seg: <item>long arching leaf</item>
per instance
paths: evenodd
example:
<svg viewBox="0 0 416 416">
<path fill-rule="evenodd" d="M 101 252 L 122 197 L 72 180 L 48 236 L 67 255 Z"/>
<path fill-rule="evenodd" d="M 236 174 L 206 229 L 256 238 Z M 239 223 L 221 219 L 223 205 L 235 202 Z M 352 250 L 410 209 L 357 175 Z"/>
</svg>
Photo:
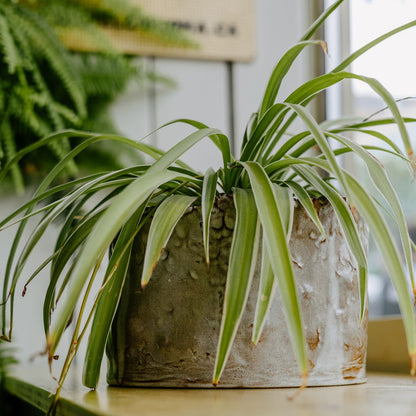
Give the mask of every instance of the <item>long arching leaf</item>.
<svg viewBox="0 0 416 416">
<path fill-rule="evenodd" d="M 261 335 L 272 302 L 274 298 L 275 291 L 278 283 L 274 275 L 269 256 L 268 250 L 263 249 L 262 254 L 262 261 L 261 274 L 258 295 L 253 326 L 252 343 L 257 344 Z M 286 235 L 287 242 L 289 243 L 293 221 L 293 217 L 294 203 L 292 194 L 288 188 L 273 184 L 275 194 Z M 267 247 L 267 241 L 265 241 L 265 235 L 263 232 L 263 247 Z"/>
<path fill-rule="evenodd" d="M 71 286 L 64 303 L 61 308 L 57 320 L 53 324 L 47 340 L 47 346 L 49 351 L 49 355 L 52 356 L 55 350 L 70 317 L 77 303 L 80 294 L 94 265 L 102 254 L 109 246 L 122 226 L 135 211 L 149 196 L 160 185 L 176 178 L 177 174 L 169 171 L 163 170 L 157 172 L 149 171 L 128 186 L 116 197 L 111 205 L 100 218 L 90 234 L 82 250 L 72 274 L 72 279 Z"/>
<path fill-rule="evenodd" d="M 158 207 L 153 218 L 150 226 L 145 255 L 141 280 L 142 287 L 146 286 L 159 259 L 176 225 L 190 205 L 195 201 L 196 197 L 192 197 L 184 195 L 171 195 L 164 200 Z"/>
<path fill-rule="evenodd" d="M 347 147 L 348 147 L 365 162 L 370 176 L 373 182 L 387 203 L 391 208 L 393 215 L 393 217 L 398 227 L 410 277 L 412 284 L 413 292 L 415 288 L 413 265 L 412 258 L 412 251 L 408 229 L 403 211 L 397 195 L 384 169 L 374 156 L 368 153 L 360 146 L 353 141 L 342 136 L 329 133 L 328 135 L 339 141 Z"/>
<path fill-rule="evenodd" d="M 311 169 L 306 166 L 301 166 L 301 163 L 308 163 L 313 166 L 318 166 L 325 169 L 330 169 L 328 164 L 319 164 L 319 159 L 306 159 L 298 160 L 299 164 L 293 167 L 294 171 L 301 177 L 309 183 L 321 194 L 326 197 L 331 204 L 336 214 L 350 250 L 357 263 L 359 279 L 361 308 L 360 321 L 363 318 L 366 305 L 367 274 L 368 272 L 367 260 L 363 245 L 359 235 L 356 223 L 349 207 L 338 191 L 333 188 L 321 178 Z"/>
<path fill-rule="evenodd" d="M 397 249 L 391 236 L 391 233 L 377 207 L 373 202 L 372 199 L 367 197 L 365 189 L 349 174 L 346 178 L 354 199 L 354 203 L 368 225 L 381 254 L 397 294 L 404 325 L 407 341 L 411 367 L 411 373 L 414 377 L 416 370 L 416 326 L 413 300 L 410 295 L 408 287 L 407 281 Z"/>
<path fill-rule="evenodd" d="M 409 158 L 414 167 L 414 154 L 412 146 L 405 124 L 403 117 L 402 117 L 395 101 L 391 95 L 381 83 L 375 79 L 359 75 L 350 72 L 342 71 L 344 72 L 329 73 L 316 78 L 305 83 L 288 96 L 285 102 L 295 104 L 300 104 L 318 92 L 323 90 L 346 79 L 355 79 L 365 83 L 371 87 L 381 98 L 389 108 L 399 129 L 403 143 Z"/>
<path fill-rule="evenodd" d="M 295 284 L 293 268 L 284 226 L 276 199 L 272 184 L 263 168 L 257 162 L 240 162 L 247 173 L 248 173 L 263 231 L 265 235 L 266 246 L 273 271 L 278 280 L 281 297 L 284 307 L 285 316 L 288 324 L 288 329 L 294 350 L 303 379 L 306 380 L 308 372 L 308 363 L 305 345 L 305 337 L 302 318 Z"/>
<path fill-rule="evenodd" d="M 236 221 L 231 248 L 224 299 L 223 313 L 213 378 L 213 384 L 217 385 L 224 368 L 244 310 L 251 284 L 255 266 L 257 261 L 260 235 L 260 227 L 257 215 L 256 205 L 251 191 L 238 188 L 234 188 L 234 202 L 236 209 Z"/>
<path fill-rule="evenodd" d="M 118 306 L 128 269 L 133 238 L 138 227 L 138 223 L 144 212 L 146 204 L 144 203 L 128 221 L 123 227 L 119 235 L 112 251 L 110 260 L 106 271 L 104 284 L 99 293 L 99 298 L 97 302 L 85 356 L 83 371 L 83 383 L 86 387 L 93 388 L 97 386 L 100 373 L 101 364 L 110 328 Z"/>
<path fill-rule="evenodd" d="M 218 175 L 214 170 L 210 168 L 205 174 L 203 184 L 201 202 L 202 217 L 203 231 L 203 238 L 205 254 L 206 262 L 208 266 L 210 262 L 209 253 L 209 238 L 210 222 L 211 214 L 215 198 Z"/>
<path fill-rule="evenodd" d="M 300 185 L 296 182 L 290 181 L 285 181 L 286 184 L 291 188 L 294 193 L 307 214 L 316 226 L 322 235 L 326 238 L 326 234 L 321 222 L 318 216 L 315 208 L 312 202 L 311 198 L 305 189 Z"/>
<path fill-rule="evenodd" d="M 268 82 L 258 114 L 259 119 L 261 119 L 267 110 L 274 104 L 283 79 L 290 69 L 297 56 L 301 53 L 306 46 L 315 45 L 320 45 L 326 52 L 326 44 L 322 41 L 315 41 L 305 40 L 297 43 L 288 50 L 278 62 Z"/>
<path fill-rule="evenodd" d="M 267 249 L 262 249 L 262 257 L 261 274 L 258 295 L 253 326 L 252 341 L 255 346 L 258 342 L 262 333 L 270 307 L 274 297 L 278 283 L 273 271 L 270 261 L 269 255 Z M 263 235 L 263 247 L 265 248 L 267 243 L 264 239 L 264 233 Z"/>
</svg>

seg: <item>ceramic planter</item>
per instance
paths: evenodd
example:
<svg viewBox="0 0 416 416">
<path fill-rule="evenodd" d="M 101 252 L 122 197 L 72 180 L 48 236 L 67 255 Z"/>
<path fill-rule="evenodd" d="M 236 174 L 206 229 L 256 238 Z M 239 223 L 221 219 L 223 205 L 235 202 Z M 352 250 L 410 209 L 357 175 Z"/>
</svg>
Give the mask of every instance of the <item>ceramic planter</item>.
<svg viewBox="0 0 416 416">
<path fill-rule="evenodd" d="M 177 387 L 212 387 L 211 383 L 220 326 L 228 257 L 231 243 L 235 214 L 232 200 L 225 196 L 216 201 L 211 221 L 210 268 L 205 265 L 202 237 L 200 207 L 194 207 L 179 222 L 145 290 L 141 291 L 140 280 L 146 236 L 146 231 L 136 238 L 131 266 L 108 345 L 107 352 L 109 360 L 108 381 L 110 385 Z M 357 272 L 332 208 L 328 203 L 317 200 L 315 206 L 327 234 L 327 240 L 323 237 L 301 207 L 295 207 L 293 231 L 290 244 L 305 327 L 310 370 L 309 385 L 335 385 L 365 382 L 365 363 L 367 339 L 367 316 L 360 327 L 359 316 L 360 306 Z M 293 353 L 278 292 L 272 305 L 260 342 L 255 347 L 251 342 L 252 326 L 256 302 L 259 270 L 258 266 L 250 297 L 226 366 L 218 387 L 270 387 L 299 386 L 300 376 Z M 367 236 L 365 226 L 358 220 L 359 229 L 365 241 Z"/>
</svg>

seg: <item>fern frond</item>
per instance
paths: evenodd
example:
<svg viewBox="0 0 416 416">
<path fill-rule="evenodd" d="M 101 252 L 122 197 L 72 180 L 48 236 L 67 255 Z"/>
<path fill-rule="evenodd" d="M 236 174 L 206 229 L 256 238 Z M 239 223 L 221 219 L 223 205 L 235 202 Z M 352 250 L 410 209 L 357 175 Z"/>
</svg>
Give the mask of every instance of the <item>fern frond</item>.
<svg viewBox="0 0 416 416">
<path fill-rule="evenodd" d="M 125 88 L 127 80 L 133 77 L 139 78 L 140 70 L 136 67 L 127 59 L 117 59 L 101 54 L 73 54 L 73 60 L 74 64 L 82 79 L 85 90 L 89 97 L 107 97 L 112 98 L 116 96 L 119 92 Z"/>
<path fill-rule="evenodd" d="M 9 100 L 10 111 L 11 117 L 15 122 L 25 126 L 29 130 L 38 137 L 42 137 L 50 133 L 50 127 L 45 119 L 44 114 L 40 115 L 36 113 L 35 109 L 31 100 L 32 96 L 36 96 L 36 92 L 32 89 L 19 86 L 15 86 Z"/>
<path fill-rule="evenodd" d="M 4 0 L 0 2 L 0 133 L 0 164 L 5 162 L 15 152 L 56 130 L 75 128 L 116 132 L 108 117 L 108 109 L 111 102 L 125 87 L 129 80 L 150 77 L 129 58 L 116 51 L 112 50 L 97 23 L 96 15 L 92 17 L 89 7 L 79 6 L 77 1 L 45 0 Z M 61 13 L 60 21 L 71 22 L 71 17 L 81 17 L 85 28 L 91 28 L 91 35 L 95 42 L 100 43 L 110 52 L 106 54 L 88 54 L 72 53 L 63 45 L 52 26 L 45 19 L 47 11 L 57 16 Z M 62 140 L 38 152 L 35 158 L 25 157 L 13 171 L 13 180 L 20 189 L 23 175 L 21 171 L 36 179 L 53 164 L 54 159 L 63 157 L 72 148 L 68 140 Z M 112 163 L 115 155 L 112 150 L 105 149 L 102 153 L 108 152 L 108 162 Z M 6 110 L 8 111 L 6 132 L 1 126 Z M 76 169 L 74 162 L 66 173 L 74 176 Z M 114 2 L 117 8 L 119 2 Z"/>
<path fill-rule="evenodd" d="M 16 153 L 16 151 L 13 133 L 9 120 L 4 120 L 1 127 L 0 135 L 4 150 L 5 156 L 6 161 L 10 160 Z M 16 188 L 17 192 L 22 193 L 24 190 L 24 183 L 22 174 L 17 164 L 14 164 L 11 169 L 11 174 L 15 188 Z"/>
<path fill-rule="evenodd" d="M 21 58 L 12 36 L 10 32 L 9 27 L 6 20 L 4 16 L 0 15 L 0 46 L 2 53 L 4 62 L 7 64 L 9 74 L 14 74 L 17 67 L 21 65 Z"/>
<path fill-rule="evenodd" d="M 22 8 L 21 13 L 15 17 L 18 25 L 26 34 L 31 40 L 32 45 L 36 48 L 36 52 L 45 59 L 49 66 L 54 72 L 71 99 L 74 105 L 76 110 L 80 117 L 85 117 L 87 113 L 85 102 L 85 96 L 77 80 L 77 74 L 71 72 L 71 62 L 67 55 L 67 52 L 59 42 L 55 36 L 52 29 L 35 13 Z"/>
</svg>

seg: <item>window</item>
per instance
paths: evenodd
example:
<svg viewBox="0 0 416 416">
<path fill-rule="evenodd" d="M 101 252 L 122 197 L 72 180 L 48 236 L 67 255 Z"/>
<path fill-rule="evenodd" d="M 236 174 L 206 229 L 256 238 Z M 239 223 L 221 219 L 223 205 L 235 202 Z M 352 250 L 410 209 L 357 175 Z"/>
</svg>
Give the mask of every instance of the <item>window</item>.
<svg viewBox="0 0 416 416">
<path fill-rule="evenodd" d="M 341 56 L 345 56 L 349 51 L 354 51 L 378 36 L 391 30 L 416 18 L 416 2 L 412 0 L 350 0 L 345 6 L 342 12 L 327 28 L 327 38 L 330 42 L 329 47 L 328 69 L 336 65 L 339 56 L 331 56 L 331 48 L 338 49 L 333 43 L 333 38 L 338 44 Z M 366 53 L 352 64 L 350 71 L 376 78 L 389 90 L 397 101 L 403 115 L 416 118 L 416 66 L 414 48 L 416 41 L 416 28 L 412 28 L 393 36 Z M 328 106 L 329 118 L 344 115 L 376 117 L 387 117 L 391 115 L 373 90 L 366 84 L 354 81 L 349 84 L 328 93 Z M 370 314 L 374 316 L 399 312 L 394 291 L 387 277 L 380 258 L 372 243 L 370 243 L 369 263 L 370 271 L 369 289 L 370 299 Z M 416 241 L 416 182 L 409 178 L 406 166 L 383 151 L 376 155 L 388 171 L 393 173 L 393 184 L 403 205 L 412 238 Z M 398 145 L 402 145 L 397 127 L 386 126 L 381 131 Z M 356 160 L 352 161 L 347 159 L 345 164 L 359 175 L 364 172 L 364 167 Z M 416 147 L 416 123 L 410 123 L 407 128 Z M 354 140 L 361 141 L 365 140 L 370 143 L 369 136 L 356 136 Z"/>
</svg>

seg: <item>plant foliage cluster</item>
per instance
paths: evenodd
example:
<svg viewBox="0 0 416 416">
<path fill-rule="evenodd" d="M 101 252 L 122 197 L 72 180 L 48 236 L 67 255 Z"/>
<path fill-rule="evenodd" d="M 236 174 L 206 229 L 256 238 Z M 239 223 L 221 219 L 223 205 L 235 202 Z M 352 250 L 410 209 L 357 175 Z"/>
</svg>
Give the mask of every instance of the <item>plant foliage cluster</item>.
<svg viewBox="0 0 416 416">
<path fill-rule="evenodd" d="M 22 157 L 40 146 L 58 142 L 69 134 L 79 142 L 48 174 L 30 201 L 1 222 L 0 226 L 20 223 L 9 257 L 3 292 L 3 307 L 13 313 L 13 297 L 27 259 L 47 228 L 62 212 L 66 212 L 54 253 L 33 272 L 31 280 L 47 265 L 51 266 L 50 283 L 45 295 L 43 318 L 48 357 L 52 360 L 68 322 L 78 305 L 72 342 L 62 369 L 61 386 L 81 340 L 91 324 L 83 377 L 84 385 L 94 388 L 97 384 L 102 357 L 126 276 L 133 239 L 145 222 L 152 218 L 143 267 L 142 282 L 143 289 L 151 278 L 153 269 L 177 222 L 191 204 L 200 204 L 202 212 L 202 232 L 208 264 L 210 212 L 219 193 L 233 194 L 237 215 L 229 263 L 222 321 L 213 379 L 214 385 L 219 382 L 244 309 L 258 252 L 262 246 L 261 280 L 253 328 L 253 343 L 258 342 L 274 294 L 279 290 L 294 351 L 305 384 L 309 372 L 301 310 L 296 290 L 291 254 L 288 246 L 293 216 L 294 197 L 298 200 L 324 236 L 324 232 L 310 197 L 323 196 L 333 207 L 358 269 L 362 318 L 366 309 L 367 261 L 354 217 L 356 209 L 368 226 L 378 247 L 398 296 L 406 333 L 412 374 L 416 367 L 416 333 L 413 292 L 409 289 L 408 274 L 414 290 L 412 251 L 416 249 L 410 238 L 401 206 L 386 171 L 374 155 L 374 151 L 388 152 L 401 160 L 411 174 L 415 169 L 414 155 L 406 125 L 416 120 L 402 117 L 392 96 L 377 80 L 347 71 L 349 64 L 370 49 L 394 34 L 416 25 L 413 21 L 375 39 L 345 59 L 332 71 L 307 81 L 285 97 L 280 97 L 279 89 L 293 63 L 305 48 L 316 47 L 325 49 L 325 42 L 311 39 L 317 30 L 343 0 L 338 0 L 317 19 L 298 42 L 283 55 L 273 70 L 260 105 L 247 125 L 238 159 L 231 154 L 229 139 L 220 131 L 193 120 L 181 119 L 165 125 L 180 123 L 192 126 L 195 130 L 165 153 L 144 143 L 117 136 L 84 133 L 79 131 L 57 133 L 18 153 L 5 169 L 9 169 Z M 325 89 L 350 78 L 368 84 L 381 98 L 392 113 L 390 117 L 378 119 L 330 120 L 318 123 L 308 109 L 308 104 Z M 153 164 L 134 164 L 126 168 L 90 175 L 59 186 L 53 181 L 72 158 L 92 144 L 107 140 L 124 143 L 153 157 Z M 223 166 L 216 171 L 210 169 L 202 175 L 179 160 L 185 151 L 208 137 L 222 154 Z M 346 171 L 339 159 L 344 153 L 362 159 L 375 190 L 364 189 L 352 172 Z M 102 259 L 116 237 L 101 289 L 96 294 L 92 289 Z M 42 217 L 23 249 L 18 252 L 18 245 L 28 219 L 41 213 Z M 400 133 L 403 147 L 399 146 L 376 128 L 387 124 L 395 125 Z M 350 132 L 357 132 L 371 139 L 371 145 L 360 145 L 350 139 Z M 391 218 L 400 236 L 400 247 L 395 241 L 385 218 Z M 40 205 L 48 196 L 64 191 L 64 196 L 50 204 Z M 300 132 L 290 133 L 294 120 L 301 120 L 303 127 Z M 84 205 L 95 195 L 94 208 L 84 211 Z M 10 338 L 10 332 L 3 321 L 3 337 Z M 312 157 L 308 151 L 317 147 L 321 153 Z M 86 307 L 88 298 L 94 299 L 92 309 Z"/>
<path fill-rule="evenodd" d="M 54 131 L 70 128 L 79 128 L 85 130 L 115 132 L 108 113 L 109 105 L 124 88 L 129 80 L 158 79 L 154 74 L 148 73 L 136 62 L 118 52 L 106 37 L 99 24 L 109 24 L 141 31 L 165 44 L 189 45 L 183 34 L 168 24 L 150 17 L 137 8 L 124 1 L 59 0 L 43 1 L 22 0 L 18 1 L 5 0 L 0 3 L 0 168 L 20 150 Z M 16 190 L 22 190 L 26 178 L 40 178 L 72 148 L 67 138 L 31 154 L 10 170 Z M 66 30 L 81 30 L 100 53 L 82 53 L 70 52 L 58 37 Z M 94 148 L 94 157 L 85 156 L 82 166 L 91 170 L 91 165 L 120 167 L 114 149 Z M 66 168 L 66 174 L 74 175 L 76 168 L 72 161 Z"/>
</svg>

